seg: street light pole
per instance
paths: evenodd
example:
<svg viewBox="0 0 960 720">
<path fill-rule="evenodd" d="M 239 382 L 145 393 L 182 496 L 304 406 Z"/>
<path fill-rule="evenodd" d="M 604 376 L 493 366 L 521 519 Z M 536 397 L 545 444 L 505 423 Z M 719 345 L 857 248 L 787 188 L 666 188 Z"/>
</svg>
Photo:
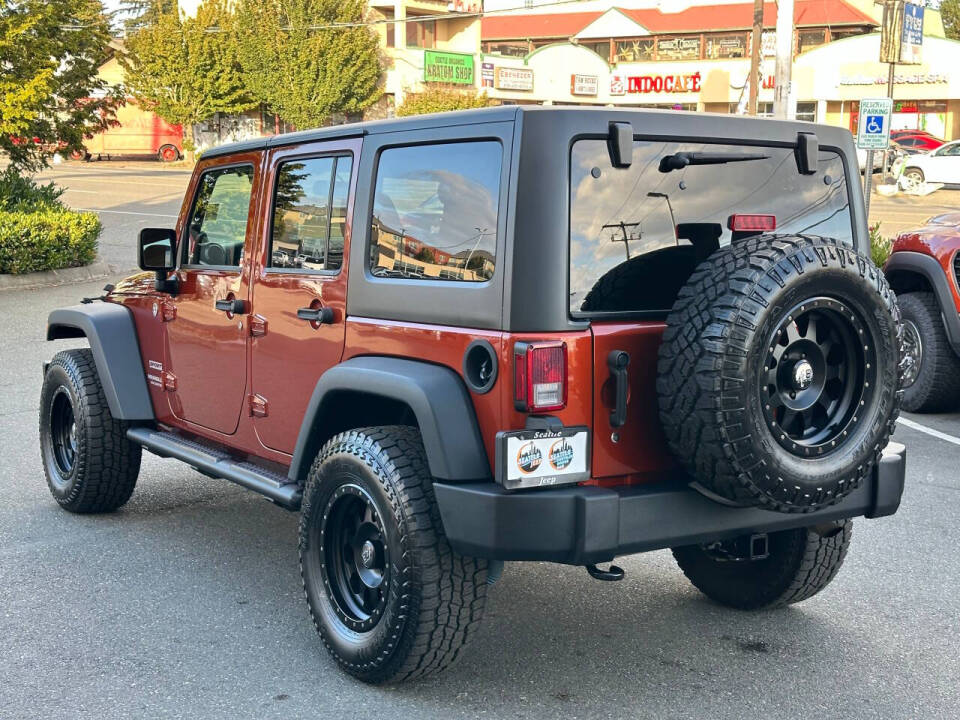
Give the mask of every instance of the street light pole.
<svg viewBox="0 0 960 720">
<path fill-rule="evenodd" d="M 763 6 L 764 0 L 754 0 L 753 28 L 752 35 L 750 73 L 747 80 L 749 89 L 749 94 L 747 115 L 757 116 L 759 88 L 759 79 L 763 24 Z"/>
<path fill-rule="evenodd" d="M 777 7 L 776 38 L 776 54 L 773 115 L 777 118 L 786 119 L 796 115 L 795 108 L 791 108 L 791 81 L 794 41 L 794 0 L 779 0 Z"/>
</svg>

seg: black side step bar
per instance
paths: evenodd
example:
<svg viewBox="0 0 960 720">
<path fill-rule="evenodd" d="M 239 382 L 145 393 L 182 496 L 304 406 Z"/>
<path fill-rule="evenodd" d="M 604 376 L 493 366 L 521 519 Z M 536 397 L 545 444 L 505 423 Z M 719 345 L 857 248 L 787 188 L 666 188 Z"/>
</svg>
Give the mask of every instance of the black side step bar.
<svg viewBox="0 0 960 720">
<path fill-rule="evenodd" d="M 160 457 L 171 457 L 185 462 L 201 473 L 211 477 L 226 479 L 261 494 L 273 502 L 290 510 L 299 510 L 302 494 L 296 483 L 289 482 L 285 476 L 246 462 L 236 460 L 227 453 L 181 437 L 173 433 L 141 427 L 127 429 L 127 437 Z"/>
</svg>

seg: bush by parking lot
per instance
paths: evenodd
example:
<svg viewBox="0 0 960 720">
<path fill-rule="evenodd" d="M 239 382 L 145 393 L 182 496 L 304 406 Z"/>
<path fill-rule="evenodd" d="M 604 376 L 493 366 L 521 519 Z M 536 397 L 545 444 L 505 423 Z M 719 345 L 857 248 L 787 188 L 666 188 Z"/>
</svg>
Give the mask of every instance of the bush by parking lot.
<svg viewBox="0 0 960 720">
<path fill-rule="evenodd" d="M 63 191 L 52 184 L 40 185 L 9 168 L 0 175 L 0 273 L 17 274 L 74 267 L 89 264 L 96 259 L 101 224 L 96 214 L 75 212 L 66 208 L 58 199 Z"/>
<path fill-rule="evenodd" d="M 28 212 L 16 211 L 12 212 L 0 211 L 0 273 L 17 274 L 85 265 L 95 261 L 101 224 L 94 213 L 81 213 L 59 208 L 47 208 Z"/>
</svg>

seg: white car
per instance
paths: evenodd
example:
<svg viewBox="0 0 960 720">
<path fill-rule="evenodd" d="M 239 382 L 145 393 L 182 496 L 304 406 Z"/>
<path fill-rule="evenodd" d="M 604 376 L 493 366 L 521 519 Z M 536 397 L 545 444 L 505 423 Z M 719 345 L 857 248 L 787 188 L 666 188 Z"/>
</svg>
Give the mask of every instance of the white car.
<svg viewBox="0 0 960 720">
<path fill-rule="evenodd" d="M 960 141 L 951 141 L 930 152 L 911 156 L 907 158 L 903 175 L 906 180 L 918 184 L 923 182 L 944 184 L 950 186 L 960 186 Z"/>
</svg>

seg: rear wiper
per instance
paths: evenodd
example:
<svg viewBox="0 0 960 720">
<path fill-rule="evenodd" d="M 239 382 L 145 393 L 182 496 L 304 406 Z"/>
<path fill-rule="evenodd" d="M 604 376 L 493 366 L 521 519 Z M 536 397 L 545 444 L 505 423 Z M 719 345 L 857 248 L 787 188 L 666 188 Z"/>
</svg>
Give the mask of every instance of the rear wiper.
<svg viewBox="0 0 960 720">
<path fill-rule="evenodd" d="M 660 173 L 667 173 L 674 170 L 679 170 L 691 165 L 707 165 L 724 164 L 732 162 L 742 162 L 756 160 L 769 159 L 768 155 L 756 153 L 731 153 L 709 152 L 679 152 L 674 154 L 665 156 L 660 160 L 659 169 Z"/>
</svg>

